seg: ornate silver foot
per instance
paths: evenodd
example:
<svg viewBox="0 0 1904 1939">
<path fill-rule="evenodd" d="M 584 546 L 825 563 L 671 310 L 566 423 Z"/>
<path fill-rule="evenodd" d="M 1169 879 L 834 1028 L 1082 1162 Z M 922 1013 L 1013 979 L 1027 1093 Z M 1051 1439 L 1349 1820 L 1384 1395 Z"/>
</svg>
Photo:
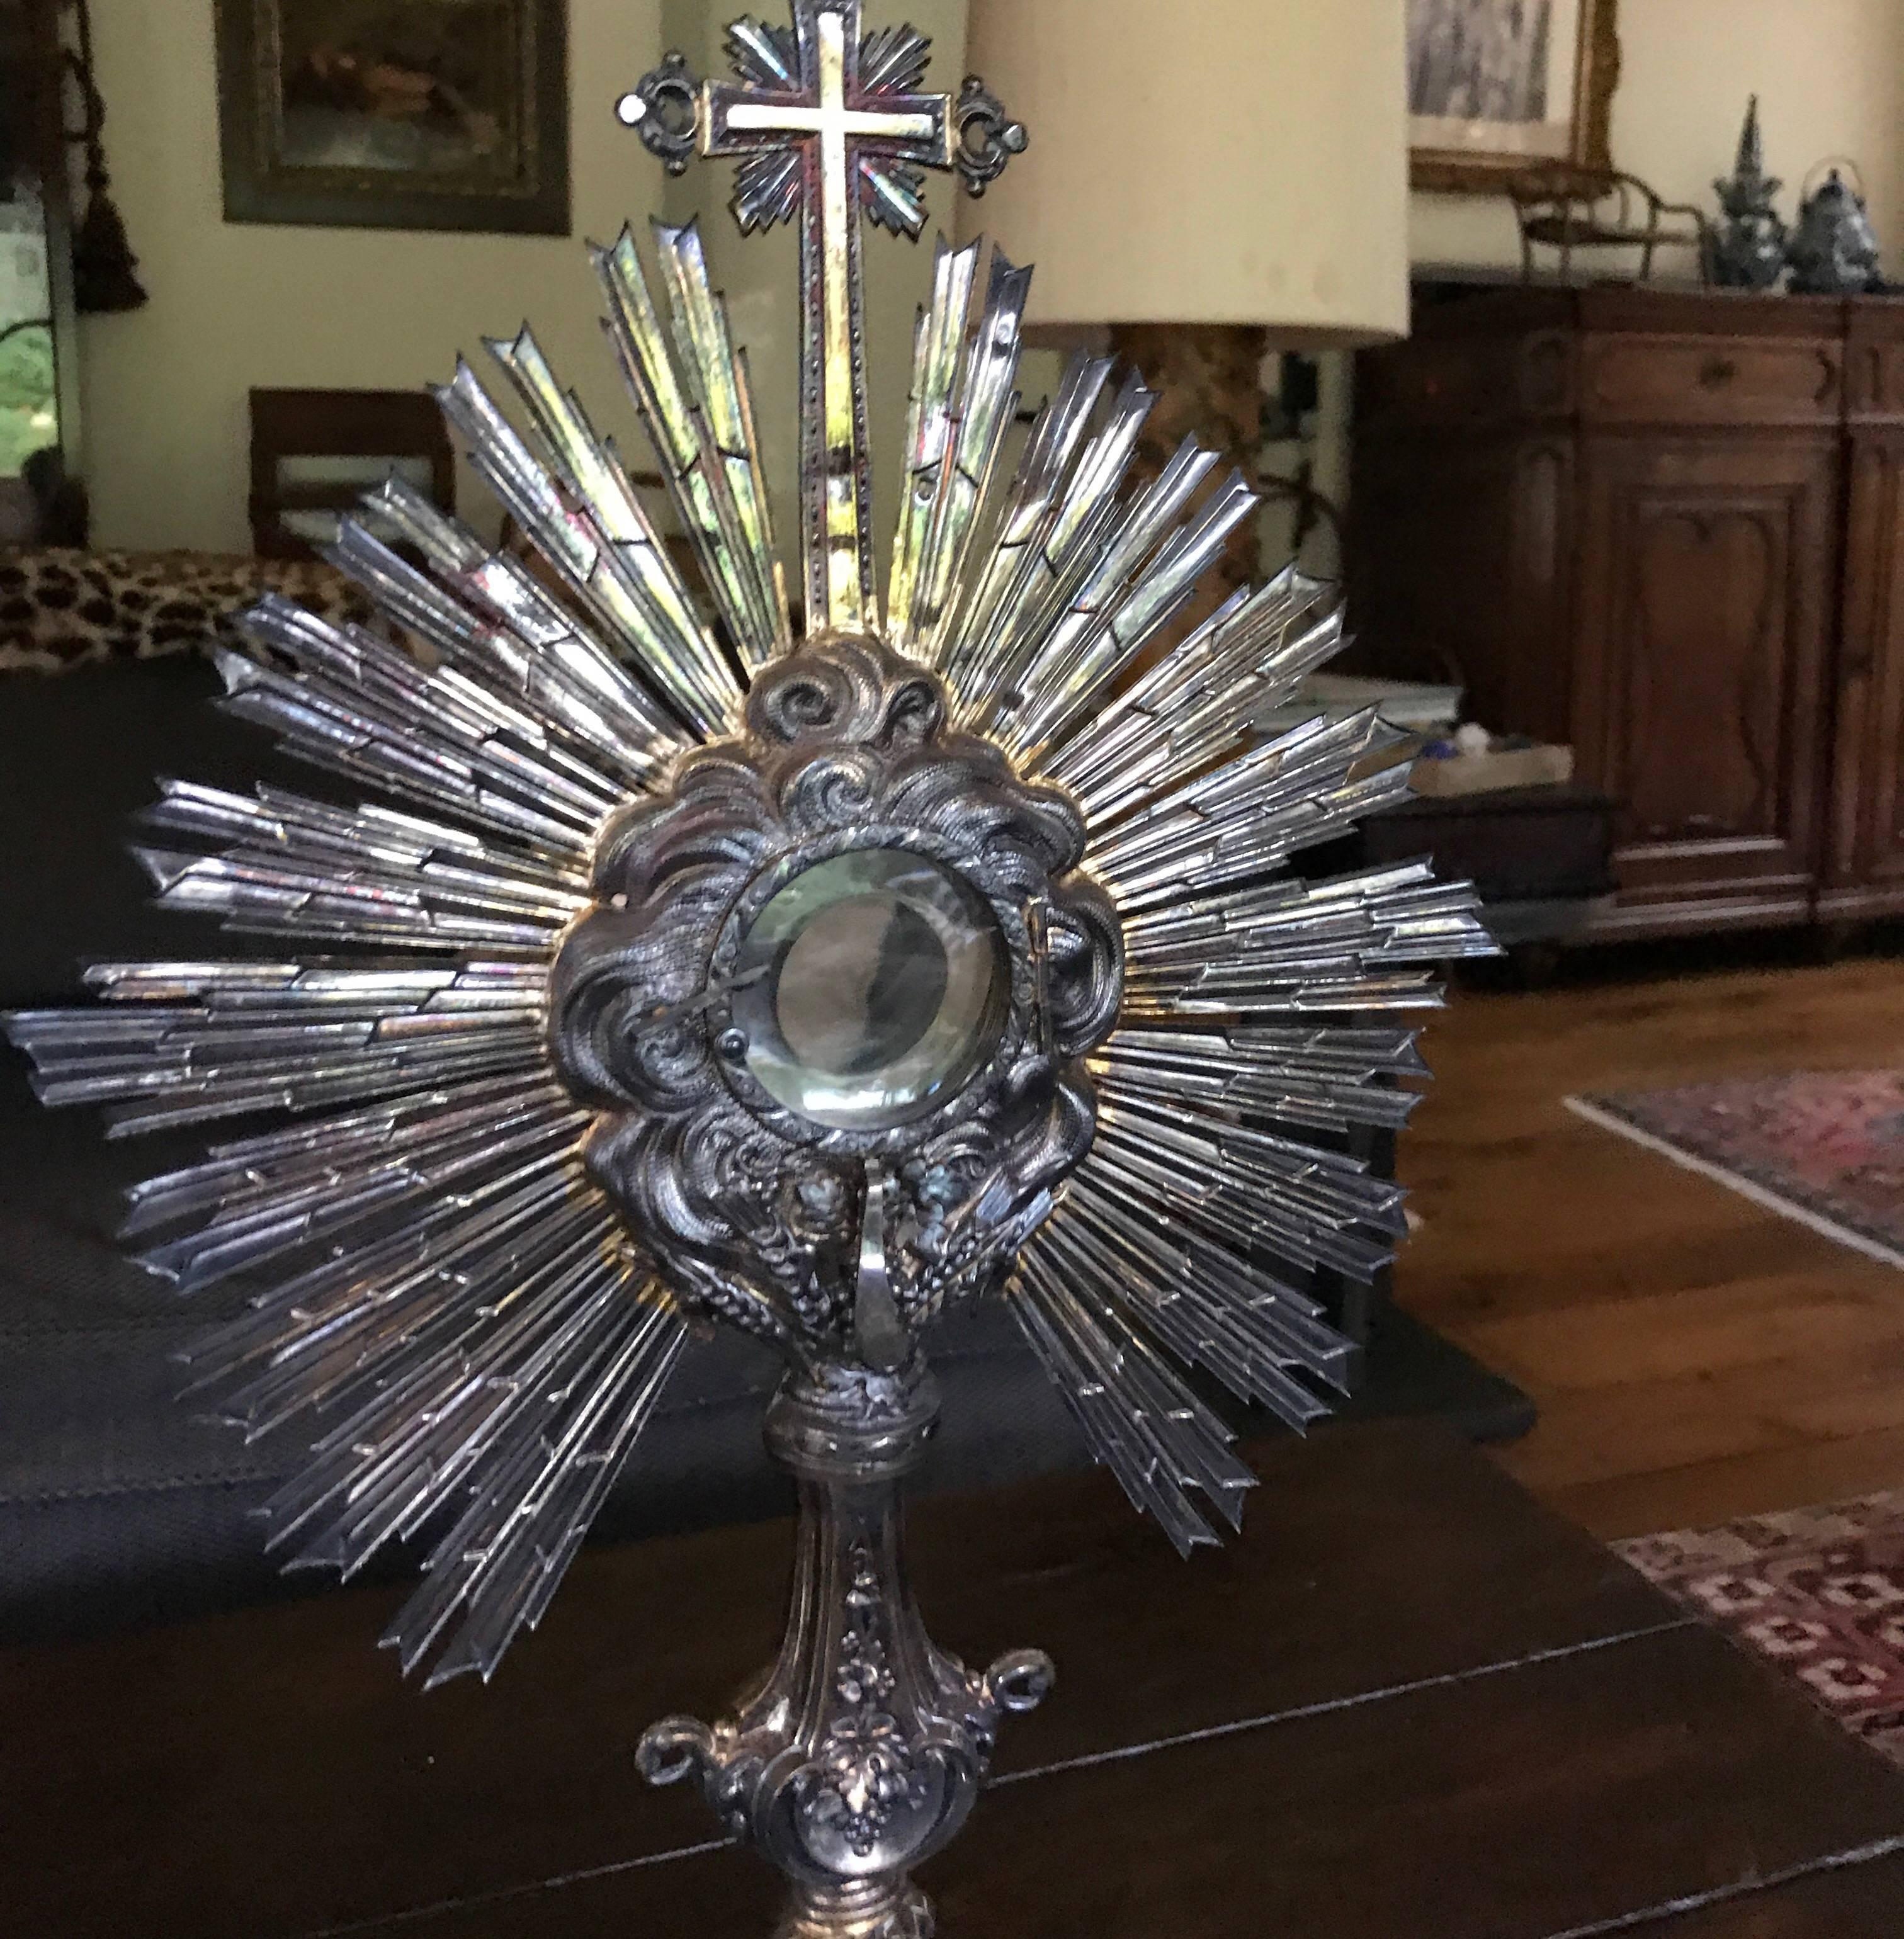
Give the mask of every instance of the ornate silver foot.
<svg viewBox="0 0 1904 1939">
<path fill-rule="evenodd" d="M 711 1727 L 690 1718 L 664 1719 L 645 1733 L 638 1754 L 643 1774 L 657 1784 L 696 1776 L 725 1828 L 774 1863 L 794 1887 L 777 1939 L 928 1939 L 934 1925 L 925 1898 L 909 1882 L 911 1869 L 957 1833 L 989 1767 L 1001 1715 L 1034 1708 L 1054 1681 L 1051 1661 L 1037 1651 L 1012 1652 L 977 1676 L 928 1638 L 905 1571 L 900 1509 L 902 1478 L 915 1466 L 936 1424 L 939 1398 L 931 1377 L 918 1362 L 896 1374 L 861 1368 L 789 1376 L 767 1416 L 768 1445 L 799 1481 L 801 1513 L 788 1621 L 777 1664 L 729 1720 Z"/>
<path fill-rule="evenodd" d="M 903 1877 L 896 1886 L 877 1881 L 834 1887 L 797 1888 L 775 1930 L 772 1939 L 933 1939 L 937 1925 L 927 1895 Z"/>
</svg>

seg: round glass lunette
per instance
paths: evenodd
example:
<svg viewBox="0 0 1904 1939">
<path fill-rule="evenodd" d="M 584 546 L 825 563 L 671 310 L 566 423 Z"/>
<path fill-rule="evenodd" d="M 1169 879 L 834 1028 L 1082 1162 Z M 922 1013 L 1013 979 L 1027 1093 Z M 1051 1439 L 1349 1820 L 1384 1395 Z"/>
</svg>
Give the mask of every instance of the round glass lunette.
<svg viewBox="0 0 1904 1939">
<path fill-rule="evenodd" d="M 743 937 L 731 978 L 734 1052 L 757 1082 L 781 1105 L 827 1128 L 870 1131 L 899 1125 L 933 1111 L 971 1077 L 995 1050 L 1007 1012 L 1010 973 L 1004 939 L 991 909 L 976 890 L 932 861 L 903 849 L 855 850 L 813 865 L 778 890 Z"/>
</svg>

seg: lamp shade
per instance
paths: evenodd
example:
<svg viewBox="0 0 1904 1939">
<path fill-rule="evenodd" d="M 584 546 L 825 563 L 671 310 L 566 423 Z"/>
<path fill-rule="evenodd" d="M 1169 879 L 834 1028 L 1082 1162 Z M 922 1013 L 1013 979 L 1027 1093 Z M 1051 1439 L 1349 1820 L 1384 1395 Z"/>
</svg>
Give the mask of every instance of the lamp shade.
<svg viewBox="0 0 1904 1939">
<path fill-rule="evenodd" d="M 961 218 L 964 230 L 998 237 L 1014 260 L 1036 264 L 1028 318 L 1034 324 L 1201 323 L 1266 326 L 1279 343 L 1352 345 L 1404 335 L 1409 316 L 1404 0 L 970 0 L 967 62 L 1031 132 L 1026 154 Z"/>
</svg>

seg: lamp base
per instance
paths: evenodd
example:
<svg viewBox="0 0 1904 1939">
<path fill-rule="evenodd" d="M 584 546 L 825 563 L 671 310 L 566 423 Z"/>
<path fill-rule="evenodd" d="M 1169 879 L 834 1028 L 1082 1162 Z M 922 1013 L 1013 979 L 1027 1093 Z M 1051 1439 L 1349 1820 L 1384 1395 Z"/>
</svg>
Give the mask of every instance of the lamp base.
<svg viewBox="0 0 1904 1939">
<path fill-rule="evenodd" d="M 1268 331 L 1257 324 L 1123 323 L 1109 327 L 1109 350 L 1120 362 L 1135 369 L 1158 400 L 1138 439 L 1132 477 L 1143 483 L 1161 472 L 1186 437 L 1193 436 L 1220 456 L 1219 478 L 1235 465 L 1254 483 L 1261 470 L 1262 366 L 1268 352 Z M 1180 638 L 1237 590 L 1260 578 L 1260 537 L 1257 520 L 1249 518 L 1237 526 L 1220 559 L 1200 582 L 1196 596 L 1171 632 Z"/>
<path fill-rule="evenodd" d="M 800 1502 L 795 1569 L 786 1630 L 776 1664 L 742 1697 L 734 1716 L 713 1726 L 678 1716 L 655 1724 L 641 1739 L 638 1762 L 650 1782 L 667 1784 L 694 1775 L 727 1834 L 751 1846 L 787 1877 L 794 1888 L 775 1939 L 930 1939 L 934 1925 L 926 1898 L 909 1881 L 911 1867 L 947 1843 L 964 1822 L 989 1766 L 1004 1714 L 1034 1708 L 1054 1680 L 1049 1660 L 1034 1650 L 1010 1653 L 976 1675 L 928 1638 L 905 1569 L 900 1484 L 918 1463 L 937 1423 L 939 1396 L 921 1360 L 892 1373 L 843 1364 L 789 1374 L 768 1411 L 769 1450 L 797 1477 Z"/>
</svg>

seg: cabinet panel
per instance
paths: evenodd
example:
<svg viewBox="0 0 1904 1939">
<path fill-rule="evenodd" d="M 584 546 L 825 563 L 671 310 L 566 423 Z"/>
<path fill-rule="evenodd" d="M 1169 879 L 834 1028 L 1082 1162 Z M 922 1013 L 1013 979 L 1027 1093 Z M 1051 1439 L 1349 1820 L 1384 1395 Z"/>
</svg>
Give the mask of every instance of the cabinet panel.
<svg viewBox="0 0 1904 1939">
<path fill-rule="evenodd" d="M 1850 305 L 1845 352 L 1846 414 L 1854 422 L 1904 422 L 1904 302 L 1895 297 L 1867 298 Z"/>
<path fill-rule="evenodd" d="M 1585 349 L 1583 415 L 1589 423 L 1680 424 L 1714 426 L 1835 425 L 1840 416 L 1840 348 L 1835 342 L 1705 336 L 1696 337 L 1623 336 L 1589 339 Z"/>
<path fill-rule="evenodd" d="M 1357 409 L 1365 425 L 1379 424 L 1386 428 L 1478 433 L 1517 422 L 1565 419 L 1575 406 L 1577 339 L 1570 331 L 1549 329 L 1503 341 L 1475 342 L 1462 337 L 1428 337 L 1408 344 L 1406 355 L 1375 353 L 1363 357 L 1358 371 Z"/>
<path fill-rule="evenodd" d="M 1860 433 L 1852 446 L 1842 641 L 1837 667 L 1835 725 L 1830 768 L 1830 833 L 1826 903 L 1833 914 L 1904 909 L 1904 428 Z"/>
<path fill-rule="evenodd" d="M 1640 911 L 1751 905 L 1763 918 L 1805 916 L 1817 872 L 1819 702 L 1835 560 L 1835 444 L 1829 440 L 1771 437 L 1587 439 L 1583 446 L 1583 559 L 1574 692 L 1576 739 L 1583 778 L 1604 788 L 1622 803 L 1616 864 L 1627 920 Z"/>
<path fill-rule="evenodd" d="M 1351 643 L 1342 665 L 1412 678 L 1457 680 L 1465 687 L 1470 717 L 1562 741 L 1568 738 L 1565 643 L 1570 629 L 1574 452 L 1571 437 L 1437 441 L 1365 439 L 1357 449 L 1348 553 L 1351 635 L 1374 644 L 1366 654 Z"/>
</svg>

